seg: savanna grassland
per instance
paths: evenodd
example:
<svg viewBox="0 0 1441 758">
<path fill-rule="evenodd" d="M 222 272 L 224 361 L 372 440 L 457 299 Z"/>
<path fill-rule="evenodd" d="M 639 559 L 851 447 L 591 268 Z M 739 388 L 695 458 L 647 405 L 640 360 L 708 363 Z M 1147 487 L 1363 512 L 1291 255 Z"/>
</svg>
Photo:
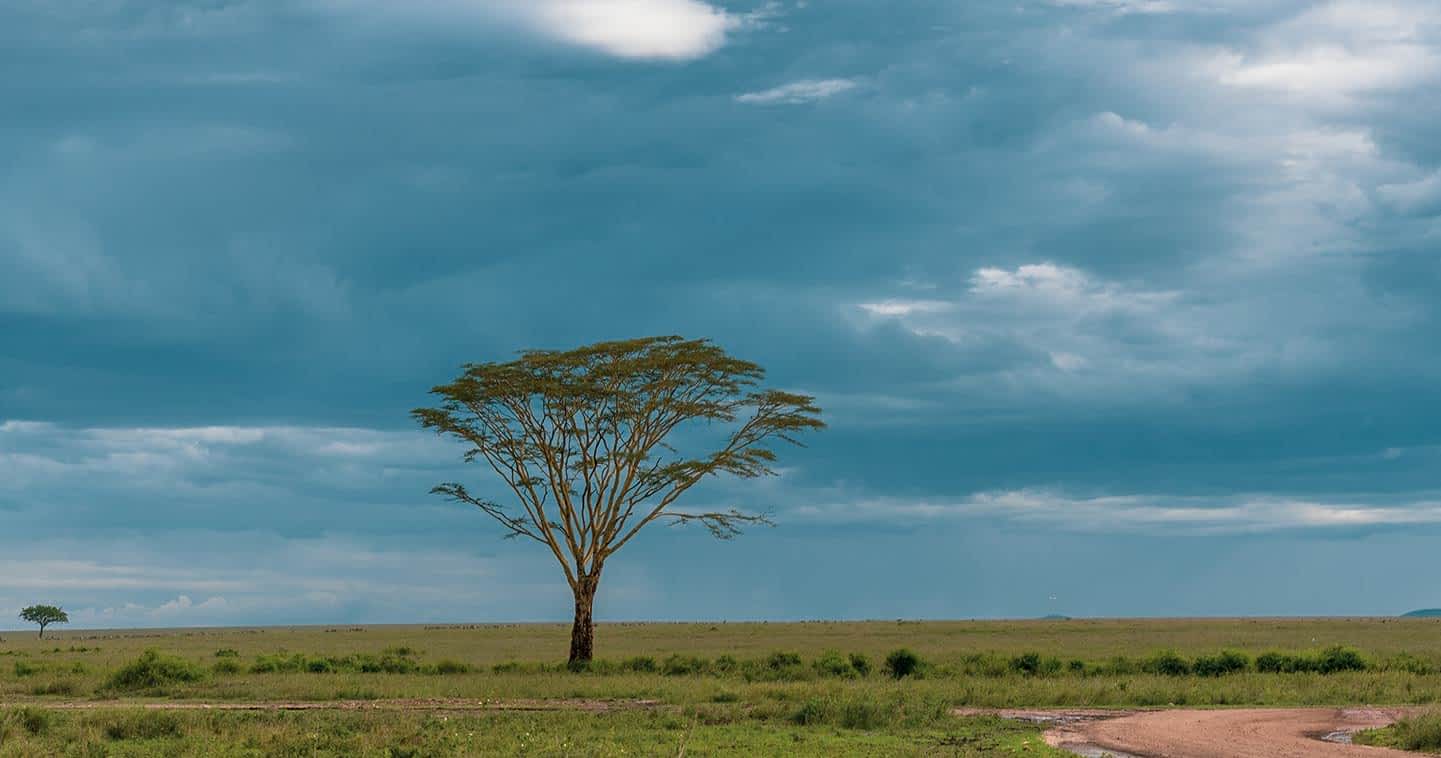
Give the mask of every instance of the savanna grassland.
<svg viewBox="0 0 1441 758">
<path fill-rule="evenodd" d="M 61 755 L 827 755 L 1049 755 L 1037 727 L 989 718 L 958 718 L 951 711 L 961 707 L 1421 704 L 1441 702 L 1441 621 L 1425 619 L 1250 619 L 952 622 L 605 624 L 597 628 L 598 661 L 580 672 L 563 666 L 569 625 L 389 626 L 98 632 L 6 633 L 0 647 L 0 756 Z M 325 711 L 142 709 L 147 705 L 271 705 L 325 703 Z"/>
</svg>

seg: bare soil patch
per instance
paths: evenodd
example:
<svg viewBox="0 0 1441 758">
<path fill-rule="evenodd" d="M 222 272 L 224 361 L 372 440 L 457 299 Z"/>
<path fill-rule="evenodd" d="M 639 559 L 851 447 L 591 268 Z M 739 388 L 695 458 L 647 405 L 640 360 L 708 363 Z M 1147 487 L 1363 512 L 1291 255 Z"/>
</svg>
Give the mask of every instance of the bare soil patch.
<svg viewBox="0 0 1441 758">
<path fill-rule="evenodd" d="M 1049 744 L 1089 758 L 1109 755 L 1121 758 L 1339 758 L 1369 756 L 1373 758 L 1413 756 L 1408 752 L 1348 744 L 1350 735 L 1363 730 L 1384 727 L 1409 714 L 1413 708 L 1336 708 L 1118 710 L 1073 709 L 1059 710 L 958 710 L 957 715 L 987 714 L 1053 725 L 1044 737 Z"/>
</svg>

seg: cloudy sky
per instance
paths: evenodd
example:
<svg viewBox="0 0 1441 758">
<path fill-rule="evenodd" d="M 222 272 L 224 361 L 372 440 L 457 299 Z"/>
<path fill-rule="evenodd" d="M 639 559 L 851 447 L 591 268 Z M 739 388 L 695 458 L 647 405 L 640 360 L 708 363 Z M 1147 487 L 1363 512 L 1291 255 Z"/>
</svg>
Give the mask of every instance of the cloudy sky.
<svg viewBox="0 0 1441 758">
<path fill-rule="evenodd" d="M 606 619 L 1397 613 L 1441 601 L 1441 37 L 1441 7 L 1430 0 L 1023 0 L 960 2 L 637 0 L 15 0 L 0 7 L 0 620 L 32 602 L 62 603 L 82 626 L 566 619 L 570 604 L 559 570 L 528 545 L 503 541 L 482 515 L 426 496 L 434 482 L 471 476 L 453 445 L 416 429 L 406 414 L 463 362 L 504 359 L 518 350 L 652 334 L 703 336 L 767 367 L 774 385 L 817 395 L 831 425 L 770 481 L 716 484 L 697 496 L 708 503 L 775 509 L 779 526 L 720 544 L 698 530 L 655 529 L 612 562 L 597 610 Z"/>
</svg>

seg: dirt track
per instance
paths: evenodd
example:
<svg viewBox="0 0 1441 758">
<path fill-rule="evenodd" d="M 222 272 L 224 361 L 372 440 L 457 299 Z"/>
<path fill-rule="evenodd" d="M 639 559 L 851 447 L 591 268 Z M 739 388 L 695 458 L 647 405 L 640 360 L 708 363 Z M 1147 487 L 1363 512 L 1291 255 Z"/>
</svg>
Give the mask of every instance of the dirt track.
<svg viewBox="0 0 1441 758">
<path fill-rule="evenodd" d="M 1344 708 L 1295 708 L 1283 709 L 1163 710 L 1121 713 L 1100 711 L 1003 711 L 996 715 L 1055 725 L 1046 734 L 1046 742 L 1084 756 L 1114 755 L 1118 758 L 1323 758 L 1415 756 L 1402 751 L 1357 746 L 1331 740 L 1344 739 L 1356 731 L 1388 725 L 1406 714 L 1406 709 Z"/>
</svg>

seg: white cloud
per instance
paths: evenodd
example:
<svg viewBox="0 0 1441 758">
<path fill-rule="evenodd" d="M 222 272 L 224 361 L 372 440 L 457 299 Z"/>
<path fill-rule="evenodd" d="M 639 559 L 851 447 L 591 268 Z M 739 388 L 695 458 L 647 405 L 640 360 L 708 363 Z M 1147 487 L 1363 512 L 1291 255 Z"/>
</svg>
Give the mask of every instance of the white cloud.
<svg viewBox="0 0 1441 758">
<path fill-rule="evenodd" d="M 816 80 L 812 79 L 796 81 L 760 91 L 741 94 L 734 97 L 737 102 L 748 104 L 763 105 L 801 104 L 825 99 L 854 89 L 858 84 L 853 80 L 842 78 Z"/>
<path fill-rule="evenodd" d="M 877 302 L 860 304 L 860 308 L 868 313 L 878 316 L 904 316 L 920 313 L 934 313 L 949 310 L 953 305 L 944 301 L 890 299 Z"/>
<path fill-rule="evenodd" d="M 919 521 L 956 518 L 994 517 L 1076 531 L 1099 532 L 1134 532 L 1169 535 L 1201 535 L 1270 532 L 1300 529 L 1350 528 L 1441 524 L 1441 499 L 1425 496 L 1401 502 L 1361 502 L 1329 501 L 1270 495 L 1238 495 L 1214 497 L 1155 495 L 1078 496 L 1055 490 L 1021 489 L 982 492 L 956 499 L 861 498 L 799 507 L 787 514 L 826 522 Z"/>
<path fill-rule="evenodd" d="M 522 14 L 545 33 L 559 40 L 624 58 L 641 59 L 686 60 L 704 56 L 724 45 L 728 31 L 739 22 L 721 9 L 696 0 L 539 0 L 524 2 Z"/>
<path fill-rule="evenodd" d="M 387 0 L 314 0 L 319 6 L 332 12 L 355 16 L 378 27 L 415 22 L 452 30 L 483 29 L 500 25 L 512 28 L 520 27 L 540 37 L 626 59 L 641 60 L 683 61 L 704 57 L 725 45 L 728 33 L 744 25 L 747 20 L 701 0 L 419 0 L 398 4 Z"/>
</svg>

